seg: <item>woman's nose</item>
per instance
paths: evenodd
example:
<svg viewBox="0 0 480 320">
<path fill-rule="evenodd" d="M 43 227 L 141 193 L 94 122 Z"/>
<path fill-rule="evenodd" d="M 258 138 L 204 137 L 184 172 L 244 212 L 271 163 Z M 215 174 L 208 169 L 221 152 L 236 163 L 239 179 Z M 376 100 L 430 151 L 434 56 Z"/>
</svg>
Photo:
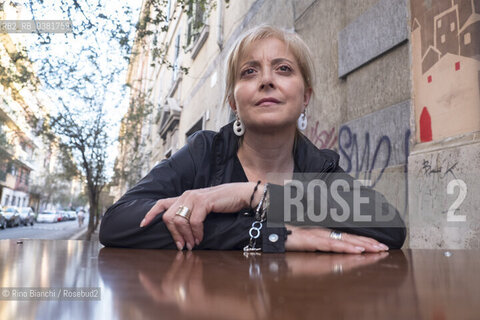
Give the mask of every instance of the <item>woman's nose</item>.
<svg viewBox="0 0 480 320">
<path fill-rule="evenodd" d="M 268 87 L 270 88 L 274 88 L 275 87 L 274 85 L 273 78 L 270 72 L 268 71 L 264 72 L 263 72 L 260 85 L 260 89 L 264 89 Z"/>
</svg>

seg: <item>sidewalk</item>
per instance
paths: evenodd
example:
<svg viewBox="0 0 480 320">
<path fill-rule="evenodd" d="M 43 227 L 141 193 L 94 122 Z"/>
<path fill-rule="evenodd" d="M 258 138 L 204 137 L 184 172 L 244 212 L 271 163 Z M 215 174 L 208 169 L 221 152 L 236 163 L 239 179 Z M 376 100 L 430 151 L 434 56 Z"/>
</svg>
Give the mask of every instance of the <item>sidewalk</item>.
<svg viewBox="0 0 480 320">
<path fill-rule="evenodd" d="M 84 228 L 70 238 L 70 240 L 86 240 L 87 234 L 88 226 L 85 226 Z M 90 241 L 99 241 L 99 230 L 100 224 L 99 222 L 97 229 L 92 233 Z"/>
</svg>

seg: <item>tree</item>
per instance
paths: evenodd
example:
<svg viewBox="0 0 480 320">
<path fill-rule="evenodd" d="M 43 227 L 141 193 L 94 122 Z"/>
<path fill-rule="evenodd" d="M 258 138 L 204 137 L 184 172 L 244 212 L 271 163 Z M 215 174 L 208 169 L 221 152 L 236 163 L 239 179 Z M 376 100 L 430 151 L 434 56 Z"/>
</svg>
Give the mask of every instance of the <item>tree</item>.
<svg viewBox="0 0 480 320">
<path fill-rule="evenodd" d="M 119 185 L 121 181 L 125 182 L 127 186 L 133 186 L 141 179 L 143 166 L 145 162 L 144 155 L 142 151 L 145 146 L 145 142 L 142 138 L 142 127 L 147 116 L 152 112 L 154 107 L 145 94 L 139 92 L 130 101 L 128 112 L 122 120 L 118 140 L 120 147 L 120 151 L 115 160 L 115 172 L 112 181 L 113 185 Z"/>
<path fill-rule="evenodd" d="M 61 141 L 60 148 L 63 150 L 71 150 L 75 157 L 86 181 L 87 191 L 90 207 L 89 233 L 91 233 L 97 227 L 99 215 L 99 196 L 107 181 L 105 171 L 107 145 L 110 141 L 105 130 L 107 126 L 104 113 L 96 109 L 94 113 L 95 118 L 90 121 L 79 122 L 77 119 L 82 117 L 64 105 L 65 112 L 58 114 L 52 118 L 50 124 L 56 135 L 60 137 Z"/>
<path fill-rule="evenodd" d="M 111 134 L 117 120 L 112 116 L 121 104 L 127 90 L 122 85 L 130 53 L 130 41 L 135 30 L 134 15 L 131 8 L 126 5 L 120 6 L 116 3 L 98 0 L 95 4 L 74 0 L 66 0 L 59 3 L 51 1 L 35 1 L 29 0 L 28 8 L 34 18 L 38 20 L 53 10 L 61 19 L 74 21 L 70 32 L 62 34 L 50 34 L 38 33 L 38 40 L 30 46 L 29 55 L 37 67 L 36 73 L 42 88 L 52 99 L 55 105 L 49 116 L 43 119 L 33 119 L 32 126 L 38 128 L 38 133 L 46 137 L 56 144 L 63 154 L 70 154 L 86 185 L 86 192 L 90 206 L 88 232 L 88 238 L 99 223 L 100 210 L 99 205 L 100 195 L 107 182 L 108 151 L 114 140 Z"/>
<path fill-rule="evenodd" d="M 49 150 L 56 149 L 60 154 L 55 158 L 59 161 L 50 169 L 50 165 L 47 166 L 35 182 L 30 185 L 30 193 L 33 194 L 38 195 L 40 203 L 46 206 L 47 204 L 59 205 L 62 207 L 66 207 L 75 201 L 78 202 L 73 206 L 82 206 L 86 204 L 86 202 L 80 195 L 76 198 L 71 198 L 76 195 L 70 194 L 71 180 L 74 179 L 78 179 L 81 175 L 73 161 L 73 156 L 69 153 L 68 153 L 66 148 L 60 148 L 54 143 L 46 141 L 45 144 Z M 36 207 L 36 211 L 41 208 Z"/>
</svg>

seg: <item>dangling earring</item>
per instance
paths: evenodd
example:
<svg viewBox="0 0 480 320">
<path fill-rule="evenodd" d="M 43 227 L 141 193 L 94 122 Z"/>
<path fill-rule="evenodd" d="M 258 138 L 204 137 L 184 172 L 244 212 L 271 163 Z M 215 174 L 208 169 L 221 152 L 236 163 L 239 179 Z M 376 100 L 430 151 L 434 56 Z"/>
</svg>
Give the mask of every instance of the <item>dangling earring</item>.
<svg viewBox="0 0 480 320">
<path fill-rule="evenodd" d="M 304 110 L 300 116 L 299 117 L 297 123 L 299 130 L 300 130 L 302 131 L 306 129 L 307 125 L 306 109 L 304 109 Z"/>
<path fill-rule="evenodd" d="M 243 135 L 245 131 L 245 128 L 243 123 L 240 119 L 237 113 L 236 115 L 236 119 L 233 125 L 233 130 L 235 134 L 235 135 L 239 136 L 239 137 Z"/>
</svg>

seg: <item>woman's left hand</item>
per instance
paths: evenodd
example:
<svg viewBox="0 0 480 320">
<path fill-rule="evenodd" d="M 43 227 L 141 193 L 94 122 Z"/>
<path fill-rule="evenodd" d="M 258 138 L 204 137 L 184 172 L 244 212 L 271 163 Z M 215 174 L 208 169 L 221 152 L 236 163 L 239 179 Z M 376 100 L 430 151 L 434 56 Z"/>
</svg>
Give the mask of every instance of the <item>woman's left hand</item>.
<svg viewBox="0 0 480 320">
<path fill-rule="evenodd" d="M 140 225 L 142 227 L 147 225 L 159 214 L 165 211 L 162 218 L 166 226 L 170 232 L 176 244 L 178 250 L 182 250 L 185 245 L 190 250 L 201 242 L 203 238 L 203 223 L 208 213 L 213 212 L 233 213 L 249 206 L 250 199 L 256 183 L 250 182 L 245 183 L 229 183 L 207 188 L 190 190 L 186 191 L 179 197 L 162 199 L 158 200 L 145 216 Z M 190 220 L 176 214 L 181 206 L 186 207 L 191 211 Z M 260 200 L 264 186 L 260 185 L 255 195 L 252 205 L 255 206 Z"/>
</svg>

